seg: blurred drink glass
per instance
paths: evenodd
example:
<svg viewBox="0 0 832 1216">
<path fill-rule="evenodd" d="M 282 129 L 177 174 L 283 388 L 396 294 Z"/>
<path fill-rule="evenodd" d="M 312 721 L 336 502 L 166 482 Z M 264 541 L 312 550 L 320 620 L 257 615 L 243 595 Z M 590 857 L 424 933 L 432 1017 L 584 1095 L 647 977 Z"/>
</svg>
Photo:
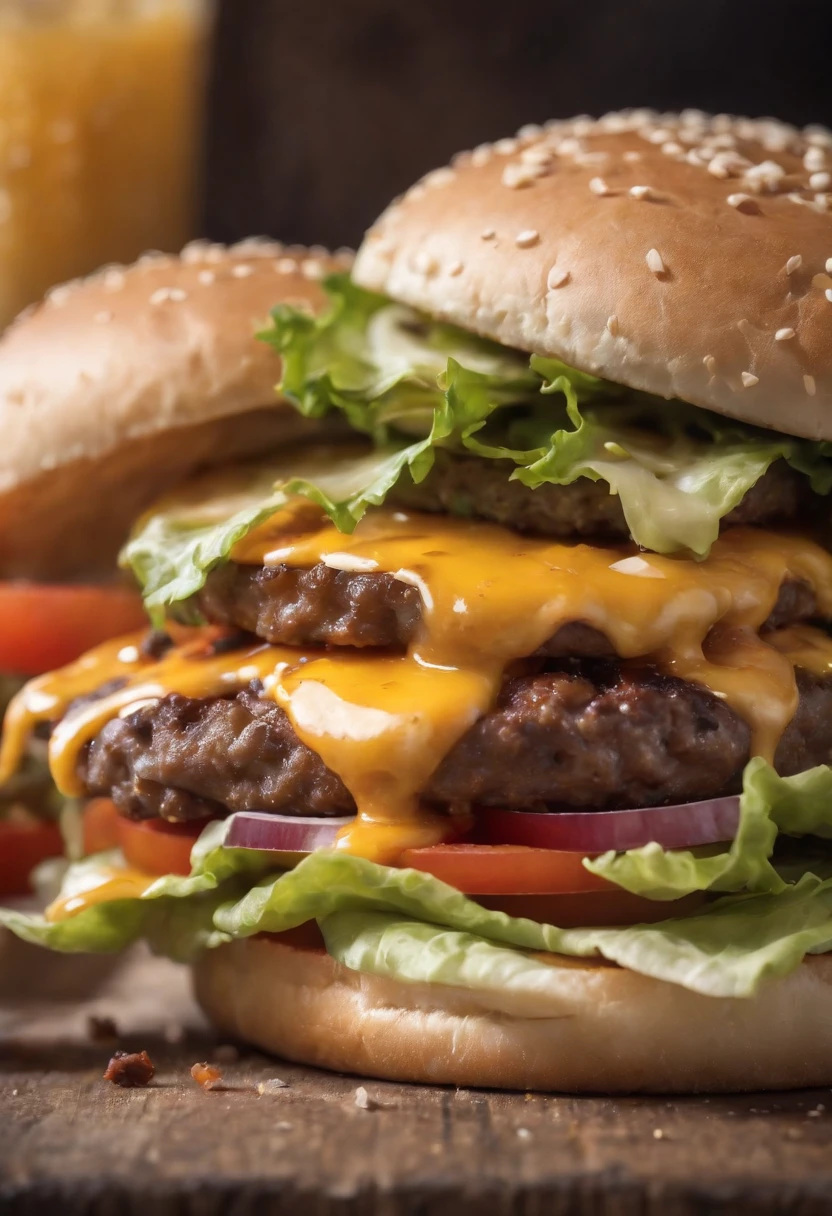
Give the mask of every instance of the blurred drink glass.
<svg viewBox="0 0 832 1216">
<path fill-rule="evenodd" d="M 147 249 L 177 250 L 194 234 L 201 147 L 201 122 L 210 0 L 0 0 L 0 329 L 53 284 L 89 272 L 109 261 L 130 261 Z"/>
</svg>

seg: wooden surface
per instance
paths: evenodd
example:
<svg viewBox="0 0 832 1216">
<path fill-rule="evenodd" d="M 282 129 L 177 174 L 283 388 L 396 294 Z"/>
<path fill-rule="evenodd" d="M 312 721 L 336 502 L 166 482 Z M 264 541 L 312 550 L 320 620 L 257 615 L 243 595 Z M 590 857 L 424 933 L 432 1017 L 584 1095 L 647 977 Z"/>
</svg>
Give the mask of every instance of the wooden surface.
<svg viewBox="0 0 832 1216">
<path fill-rule="evenodd" d="M 0 1011 L 0 1212 L 14 1216 L 139 1216 L 267 1216 L 394 1216 L 509 1215 L 700 1216 L 705 1213 L 813 1216 L 832 1211 L 832 1092 L 679 1099 L 582 1099 L 412 1087 L 364 1081 L 376 1109 L 362 1110 L 354 1103 L 358 1079 L 319 1073 L 245 1052 L 223 1067 L 228 1089 L 205 1093 L 189 1078 L 190 1064 L 215 1057 L 217 1045 L 190 1002 L 185 976 L 172 966 L 139 953 L 115 970 L 81 959 L 58 959 L 60 973 L 50 981 L 63 997 L 51 1003 L 27 996 L 31 963 L 14 957 L 18 1000 Z M 123 1048 L 149 1050 L 158 1075 L 149 1089 L 122 1091 L 100 1079 L 111 1048 L 88 1038 L 87 1019 L 90 1013 L 117 1019 Z M 44 969 L 53 959 L 37 953 L 34 974 L 43 988 Z M 256 1084 L 277 1077 L 289 1084 L 259 1095 Z M 91 983 L 93 996 L 74 993 Z"/>
</svg>

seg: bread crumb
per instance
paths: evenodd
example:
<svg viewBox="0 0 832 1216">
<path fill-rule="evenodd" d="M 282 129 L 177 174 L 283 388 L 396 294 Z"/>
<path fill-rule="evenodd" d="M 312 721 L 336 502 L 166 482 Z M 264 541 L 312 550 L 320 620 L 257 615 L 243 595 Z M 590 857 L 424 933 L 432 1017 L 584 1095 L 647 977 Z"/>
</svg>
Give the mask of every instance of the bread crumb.
<svg viewBox="0 0 832 1216">
<path fill-rule="evenodd" d="M 354 1099 L 356 1107 L 363 1110 L 370 1111 L 378 1109 L 380 1104 L 370 1097 L 365 1087 L 361 1086 L 356 1089 Z"/>
<path fill-rule="evenodd" d="M 102 1078 L 124 1088 L 146 1087 L 154 1075 L 155 1069 L 146 1051 L 131 1053 L 117 1050 L 110 1060 Z"/>
<path fill-rule="evenodd" d="M 215 1089 L 221 1084 L 223 1077 L 222 1071 L 215 1066 L 205 1062 L 197 1062 L 191 1067 L 190 1074 L 194 1081 L 206 1092 Z"/>
<path fill-rule="evenodd" d="M 289 1087 L 288 1082 L 276 1077 L 274 1077 L 257 1083 L 256 1088 L 257 1092 L 261 1096 L 268 1093 L 272 1093 Z"/>
</svg>

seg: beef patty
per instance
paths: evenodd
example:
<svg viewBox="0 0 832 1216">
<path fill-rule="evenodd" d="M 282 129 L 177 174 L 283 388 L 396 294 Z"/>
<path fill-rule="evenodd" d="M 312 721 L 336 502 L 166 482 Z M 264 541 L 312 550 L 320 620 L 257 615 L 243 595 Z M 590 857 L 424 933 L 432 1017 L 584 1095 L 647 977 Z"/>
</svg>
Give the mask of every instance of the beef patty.
<svg viewBox="0 0 832 1216">
<path fill-rule="evenodd" d="M 203 590 L 195 598 L 196 607 L 208 621 L 241 629 L 270 642 L 289 646 L 330 645 L 403 649 L 415 638 L 421 622 L 422 603 L 419 590 L 386 573 L 357 573 L 331 569 L 322 563 L 306 568 L 291 568 L 284 565 L 264 567 L 224 563 L 209 574 Z M 540 654 L 551 658 L 612 656 L 616 652 L 607 638 L 586 623 L 574 622 L 562 628 L 540 648 Z M 782 586 L 774 609 L 765 627 L 778 628 L 814 617 L 816 609 L 815 595 L 807 583 L 791 581 Z"/>
<path fill-rule="evenodd" d="M 621 669 L 613 662 L 597 662 L 506 680 L 495 709 L 477 722 L 442 760 L 424 792 L 425 801 L 444 807 L 480 804 L 539 810 L 573 807 L 613 808 L 695 800 L 737 789 L 750 746 L 750 729 L 721 701 L 700 686 L 661 676 L 649 669 Z M 192 699 L 175 694 L 108 723 L 81 756 L 80 774 L 88 795 L 111 795 L 123 813 L 136 818 L 160 816 L 174 822 L 246 809 L 288 814 L 341 815 L 354 813 L 354 802 L 339 778 L 298 739 L 285 713 L 252 686 L 229 698 Z M 799 671 L 800 706 L 777 751 L 776 764 L 781 773 L 791 774 L 832 759 L 832 683 Z"/>
<path fill-rule="evenodd" d="M 387 503 L 415 510 L 445 513 L 495 522 L 521 532 L 557 538 L 620 538 L 630 536 L 619 497 L 610 493 L 607 483 L 582 477 L 569 485 L 544 484 L 532 490 L 510 477 L 515 467 L 513 463 L 439 451 L 429 476 L 419 486 L 404 478 L 389 495 Z M 813 496 L 806 479 L 781 459 L 774 462 L 733 511 L 724 518 L 722 526 L 763 525 L 794 520 Z"/>
</svg>

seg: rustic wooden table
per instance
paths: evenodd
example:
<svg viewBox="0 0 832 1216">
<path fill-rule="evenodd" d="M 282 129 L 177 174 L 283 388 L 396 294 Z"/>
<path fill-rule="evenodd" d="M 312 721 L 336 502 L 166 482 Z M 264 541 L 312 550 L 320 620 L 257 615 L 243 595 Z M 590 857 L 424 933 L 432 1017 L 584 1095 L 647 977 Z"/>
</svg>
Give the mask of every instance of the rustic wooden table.
<svg viewBox="0 0 832 1216">
<path fill-rule="evenodd" d="M 173 966 L 138 953 L 121 966 L 84 959 L 59 959 L 47 982 L 54 995 L 47 1004 L 42 995 L 51 955 L 18 956 L 0 960 L 13 976 L 0 1015 L 0 1210 L 13 1216 L 213 1216 L 227 1212 L 237 1216 L 422 1216 L 607 1214 L 617 1216 L 699 1216 L 703 1213 L 811 1216 L 832 1211 L 832 1091 L 732 1097 L 652 1099 L 575 1098 L 413 1087 L 366 1081 L 371 1110 L 356 1105 L 357 1079 L 289 1065 L 245 1050 L 229 1062 L 191 1004 L 185 976 Z M 147 1049 L 158 1070 L 147 1090 L 121 1090 L 101 1079 L 111 1046 L 89 1038 L 89 1015 L 115 1018 L 122 1048 Z M 219 1054 L 227 1088 L 203 1093 L 190 1078 L 190 1064 Z M 277 1078 L 289 1084 L 259 1093 L 256 1085 Z"/>
</svg>

